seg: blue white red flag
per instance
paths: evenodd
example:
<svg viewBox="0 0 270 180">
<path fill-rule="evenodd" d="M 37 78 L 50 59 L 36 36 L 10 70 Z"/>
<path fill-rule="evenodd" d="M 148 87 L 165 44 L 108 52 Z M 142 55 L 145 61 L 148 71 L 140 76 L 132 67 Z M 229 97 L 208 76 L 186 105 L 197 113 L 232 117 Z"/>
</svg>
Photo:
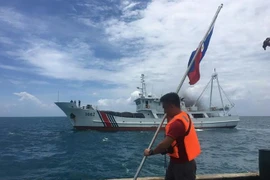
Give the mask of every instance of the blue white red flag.
<svg viewBox="0 0 270 180">
<path fill-rule="evenodd" d="M 189 84 L 192 85 L 193 85 L 199 81 L 200 77 L 200 63 L 204 56 L 208 48 L 209 43 L 213 32 L 214 27 L 213 25 L 212 29 L 207 36 L 207 37 L 204 42 L 203 42 L 201 47 L 200 47 L 196 57 L 195 58 L 188 73 L 189 80 L 190 80 Z M 196 50 L 192 52 L 188 63 L 188 68 L 196 52 Z"/>
</svg>

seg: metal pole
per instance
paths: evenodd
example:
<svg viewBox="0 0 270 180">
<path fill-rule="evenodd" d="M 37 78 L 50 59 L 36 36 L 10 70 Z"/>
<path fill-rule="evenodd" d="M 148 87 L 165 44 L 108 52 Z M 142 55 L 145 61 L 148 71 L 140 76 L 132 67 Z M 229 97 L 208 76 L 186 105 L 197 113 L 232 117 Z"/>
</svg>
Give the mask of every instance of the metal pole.
<svg viewBox="0 0 270 180">
<path fill-rule="evenodd" d="M 211 110 L 212 101 L 212 97 L 213 83 L 214 75 L 212 75 L 211 79 L 211 83 L 210 96 L 210 102 L 209 109 Z"/>
<path fill-rule="evenodd" d="M 225 115 L 225 112 L 223 100 L 221 92 L 219 83 L 218 79 L 218 75 L 216 73 L 216 78 L 218 86 L 220 96 L 223 110 L 223 114 Z"/>
<path fill-rule="evenodd" d="M 207 84 L 202 92 L 193 105 L 194 106 L 195 106 L 201 97 L 204 92 L 208 86 L 212 79 L 210 79 L 210 80 Z"/>
<path fill-rule="evenodd" d="M 150 149 L 152 146 L 154 142 L 161 127 L 163 123 L 166 118 L 166 112 L 163 117 L 163 119 L 157 129 L 149 145 L 148 149 Z M 140 164 L 139 168 L 138 168 L 136 173 L 134 177 L 134 180 L 136 180 L 144 163 L 147 156 L 144 156 Z"/>
<path fill-rule="evenodd" d="M 220 85 L 220 87 L 221 89 L 227 99 L 231 105 L 233 107 L 234 107 L 234 103 L 231 102 L 226 93 Z"/>
<path fill-rule="evenodd" d="M 164 168 L 166 173 L 167 165 L 167 161 L 166 156 L 168 155 L 164 154 Z M 164 132 L 164 137 L 166 137 L 166 134 Z"/>
<path fill-rule="evenodd" d="M 214 24 L 216 19 L 218 15 L 218 14 L 223 6 L 223 4 L 221 4 L 218 8 L 218 9 L 214 17 L 208 30 L 203 39 L 200 43 L 193 58 L 182 79 L 179 85 L 176 90 L 177 95 L 178 94 L 188 73 L 194 61 L 196 56 L 197 56 L 199 48 L 200 48 L 207 37 L 209 33 L 212 29 L 213 25 Z M 166 112 L 163 117 L 163 119 L 157 129 L 148 147 L 149 150 L 152 146 L 162 125 L 164 121 L 166 118 Z M 147 156 L 144 156 L 141 162 L 133 179 L 133 180 L 137 180 L 137 178 L 145 161 Z"/>
</svg>

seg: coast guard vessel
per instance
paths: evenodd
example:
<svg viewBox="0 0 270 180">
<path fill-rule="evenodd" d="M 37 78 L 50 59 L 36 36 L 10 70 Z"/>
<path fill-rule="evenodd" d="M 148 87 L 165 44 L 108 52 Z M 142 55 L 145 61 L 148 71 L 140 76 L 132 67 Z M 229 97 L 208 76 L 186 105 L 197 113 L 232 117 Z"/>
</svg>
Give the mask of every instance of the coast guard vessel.
<svg viewBox="0 0 270 180">
<path fill-rule="evenodd" d="M 144 74 L 141 75 L 141 92 L 138 98 L 134 100 L 136 107 L 136 113 L 128 112 L 121 112 L 98 110 L 88 103 L 85 107 L 72 101 L 68 102 L 54 102 L 66 115 L 69 118 L 72 125 L 75 129 L 82 130 L 87 129 L 105 131 L 115 131 L 124 130 L 133 131 L 156 130 L 163 118 L 164 114 L 162 103 L 160 103 L 159 99 L 146 94 L 146 87 L 144 77 Z M 203 109 L 198 108 L 197 103 L 204 91 L 203 91 L 196 102 L 192 106 L 186 107 L 184 98 L 181 98 L 181 109 L 188 113 L 194 123 L 196 129 L 211 128 L 232 128 L 236 127 L 239 121 L 239 115 L 232 115 L 228 112 L 234 107 L 234 104 L 224 105 L 221 93 L 223 90 L 220 86 L 218 80 L 218 76 L 216 72 L 214 72 L 210 80 L 204 90 L 211 83 L 210 107 Z M 222 107 L 212 107 L 212 94 L 213 82 L 216 79 L 222 104 Z M 165 121 L 161 129 L 165 129 L 166 121 Z"/>
</svg>

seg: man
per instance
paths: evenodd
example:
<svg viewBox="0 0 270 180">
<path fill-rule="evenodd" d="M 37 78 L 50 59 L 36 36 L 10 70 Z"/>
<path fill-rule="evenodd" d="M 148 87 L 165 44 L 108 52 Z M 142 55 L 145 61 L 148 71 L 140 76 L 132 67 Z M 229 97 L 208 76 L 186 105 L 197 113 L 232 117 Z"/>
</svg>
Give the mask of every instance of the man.
<svg viewBox="0 0 270 180">
<path fill-rule="evenodd" d="M 201 153 L 199 141 L 193 124 L 188 114 L 181 110 L 180 105 L 180 99 L 177 93 L 169 93 L 162 96 L 160 100 L 163 106 L 164 111 L 166 114 L 167 122 L 168 122 L 165 128 L 165 132 L 166 136 L 164 140 L 158 144 L 158 146 L 154 150 L 149 149 L 145 149 L 144 154 L 145 156 L 149 156 L 157 154 L 165 154 L 167 153 L 170 157 L 170 162 L 168 167 L 166 171 L 165 180 L 196 180 L 196 165 L 195 158 Z"/>
</svg>

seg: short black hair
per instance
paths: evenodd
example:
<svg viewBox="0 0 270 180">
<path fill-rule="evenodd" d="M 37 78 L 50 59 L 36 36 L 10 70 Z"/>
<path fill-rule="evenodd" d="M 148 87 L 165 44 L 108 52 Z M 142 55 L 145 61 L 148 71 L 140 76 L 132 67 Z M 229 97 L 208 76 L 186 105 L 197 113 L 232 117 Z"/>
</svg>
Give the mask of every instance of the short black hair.
<svg viewBox="0 0 270 180">
<path fill-rule="evenodd" d="M 160 102 L 165 103 L 167 103 L 175 105 L 175 106 L 180 108 L 180 98 L 177 93 L 173 92 L 169 92 L 171 93 L 168 93 L 164 95 L 160 98 Z"/>
</svg>

